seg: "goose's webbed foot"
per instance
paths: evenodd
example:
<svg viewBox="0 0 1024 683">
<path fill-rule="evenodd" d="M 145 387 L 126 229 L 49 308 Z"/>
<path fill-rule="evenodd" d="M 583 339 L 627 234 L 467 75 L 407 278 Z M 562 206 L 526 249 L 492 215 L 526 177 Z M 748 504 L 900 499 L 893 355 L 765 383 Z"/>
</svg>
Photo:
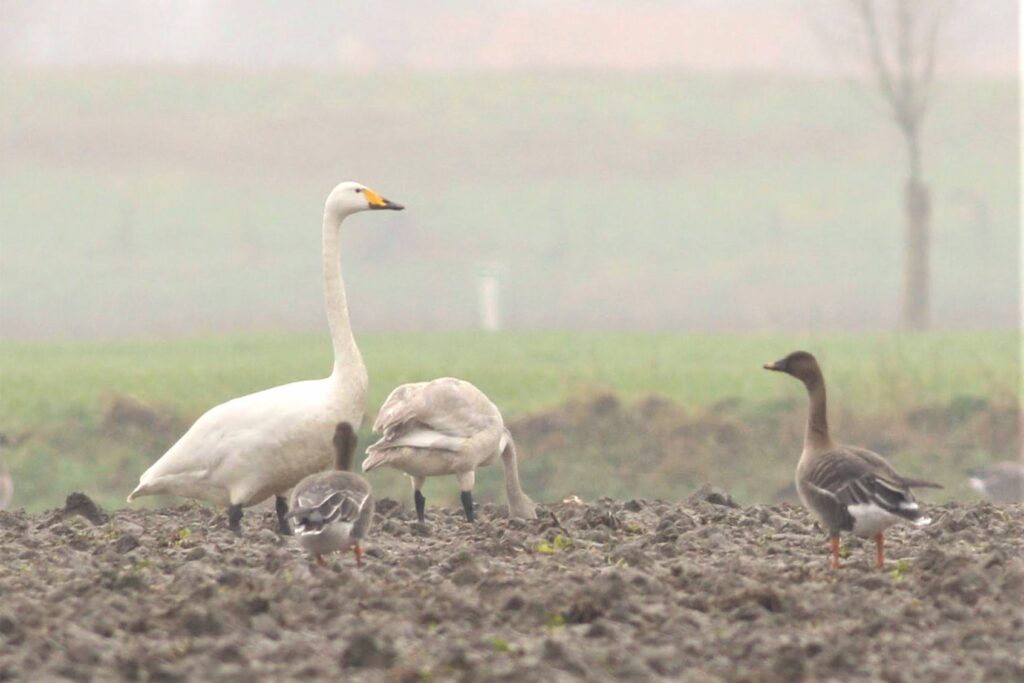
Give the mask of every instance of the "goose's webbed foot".
<svg viewBox="0 0 1024 683">
<path fill-rule="evenodd" d="M 278 532 L 282 535 L 292 535 L 292 530 L 286 516 L 288 512 L 288 508 L 287 499 L 281 496 L 276 496 L 275 501 L 275 506 L 278 522 Z"/>
</svg>

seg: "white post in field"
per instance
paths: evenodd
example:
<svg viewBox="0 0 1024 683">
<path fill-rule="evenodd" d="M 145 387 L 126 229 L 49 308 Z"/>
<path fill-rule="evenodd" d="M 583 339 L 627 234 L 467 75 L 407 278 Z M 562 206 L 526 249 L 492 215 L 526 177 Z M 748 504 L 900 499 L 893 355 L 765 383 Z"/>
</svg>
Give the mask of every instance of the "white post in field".
<svg viewBox="0 0 1024 683">
<path fill-rule="evenodd" d="M 481 328 L 486 331 L 493 332 L 499 331 L 501 327 L 500 308 L 500 282 L 498 276 L 491 270 L 481 272 L 478 281 L 478 303 Z"/>
</svg>

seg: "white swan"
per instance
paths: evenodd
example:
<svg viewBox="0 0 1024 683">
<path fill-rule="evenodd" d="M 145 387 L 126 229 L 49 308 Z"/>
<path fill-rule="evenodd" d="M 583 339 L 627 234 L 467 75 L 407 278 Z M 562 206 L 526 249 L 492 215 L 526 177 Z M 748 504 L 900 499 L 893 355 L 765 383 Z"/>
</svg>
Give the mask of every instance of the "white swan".
<svg viewBox="0 0 1024 683">
<path fill-rule="evenodd" d="M 276 496 L 279 531 L 288 533 L 286 492 L 305 476 L 331 467 L 336 457 L 332 441 L 337 423 L 346 422 L 358 427 L 364 415 L 368 376 L 352 333 L 339 260 L 339 229 L 343 220 L 353 213 L 374 209 L 404 209 L 357 182 L 340 183 L 326 199 L 323 222 L 323 269 L 326 307 L 335 358 L 332 374 L 325 379 L 296 382 L 237 398 L 210 409 L 154 464 L 141 476 L 139 486 L 128 496 L 128 502 L 145 495 L 167 494 L 203 500 L 229 507 L 229 527 L 238 534 L 243 507 L 255 505 L 272 495 Z"/>
<path fill-rule="evenodd" d="M 519 480 L 515 445 L 498 409 L 478 388 L 468 382 L 453 378 L 442 378 L 437 380 L 402 385 L 393 390 L 383 406 L 374 425 L 374 431 L 383 434 L 381 439 L 369 447 L 361 468 L 366 472 L 385 465 L 409 474 L 412 478 L 417 516 L 420 521 L 424 521 L 425 501 L 421 491 L 426 477 L 454 474 L 459 484 L 462 502 L 467 519 L 473 522 L 472 492 L 476 468 L 493 464 L 500 454 L 504 464 L 507 496 L 511 515 L 532 519 L 536 518 L 535 504 L 522 490 Z"/>
</svg>

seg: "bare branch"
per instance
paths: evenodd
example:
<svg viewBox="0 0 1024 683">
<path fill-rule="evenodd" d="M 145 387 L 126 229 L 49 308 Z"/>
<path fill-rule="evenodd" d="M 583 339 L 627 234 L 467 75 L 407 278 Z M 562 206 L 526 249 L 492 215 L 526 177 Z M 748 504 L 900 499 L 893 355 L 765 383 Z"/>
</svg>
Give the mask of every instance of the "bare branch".
<svg viewBox="0 0 1024 683">
<path fill-rule="evenodd" d="M 915 104 L 915 116 L 920 120 L 924 116 L 930 97 L 938 51 L 938 39 L 952 5 L 952 0 L 947 0 L 940 2 L 936 0 L 939 6 L 933 15 L 931 24 L 926 32 L 923 48 L 924 61 L 921 73 L 918 77 L 919 84 L 919 92 Z"/>
<path fill-rule="evenodd" d="M 843 51 L 840 46 L 847 45 L 862 38 L 858 25 L 844 25 L 841 31 L 834 31 L 836 27 L 831 25 L 822 18 L 820 14 L 811 10 L 818 8 L 818 0 L 809 0 L 808 12 L 804 13 L 811 32 L 815 34 L 842 81 L 854 92 L 862 98 L 865 104 L 883 115 L 887 113 L 887 103 L 879 100 L 876 91 L 850 70 L 848 61 L 843 59 Z M 858 60 L 864 59 L 859 44 L 855 50 L 858 54 L 853 57 Z"/>
<path fill-rule="evenodd" d="M 914 87 L 913 42 L 915 15 L 910 11 L 909 0 L 897 0 L 896 7 L 896 50 L 898 61 L 898 73 L 897 80 L 900 97 L 901 106 L 905 107 L 912 97 Z"/>
<path fill-rule="evenodd" d="M 891 70 L 885 58 L 884 50 L 875 14 L 873 2 L 869 0 L 850 0 L 859 12 L 865 32 L 868 44 L 868 52 L 883 95 L 895 110 L 899 109 L 899 99 L 893 81 Z"/>
</svg>

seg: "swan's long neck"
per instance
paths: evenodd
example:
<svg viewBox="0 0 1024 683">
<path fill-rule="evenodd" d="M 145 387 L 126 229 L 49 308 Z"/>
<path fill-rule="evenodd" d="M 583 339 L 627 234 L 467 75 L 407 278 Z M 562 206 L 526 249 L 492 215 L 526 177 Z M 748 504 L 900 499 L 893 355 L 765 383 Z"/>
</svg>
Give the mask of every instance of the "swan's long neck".
<svg viewBox="0 0 1024 683">
<path fill-rule="evenodd" d="M 501 455 L 505 474 L 506 493 L 511 516 L 521 517 L 531 519 L 536 519 L 535 503 L 523 492 L 519 479 L 516 449 L 510 433 L 506 428 L 504 436 L 506 443 Z"/>
<path fill-rule="evenodd" d="M 812 449 L 824 449 L 833 445 L 829 432 L 827 417 L 827 409 L 825 384 L 823 378 L 819 374 L 806 380 L 805 384 L 809 399 L 809 413 L 805 436 L 805 450 Z"/>
<path fill-rule="evenodd" d="M 364 368 L 362 358 L 352 333 L 345 289 L 341 271 L 339 237 L 340 227 L 344 217 L 325 211 L 323 223 L 322 251 L 325 301 L 327 318 L 332 339 L 334 357 L 333 378 L 339 379 L 347 374 Z"/>
</svg>

